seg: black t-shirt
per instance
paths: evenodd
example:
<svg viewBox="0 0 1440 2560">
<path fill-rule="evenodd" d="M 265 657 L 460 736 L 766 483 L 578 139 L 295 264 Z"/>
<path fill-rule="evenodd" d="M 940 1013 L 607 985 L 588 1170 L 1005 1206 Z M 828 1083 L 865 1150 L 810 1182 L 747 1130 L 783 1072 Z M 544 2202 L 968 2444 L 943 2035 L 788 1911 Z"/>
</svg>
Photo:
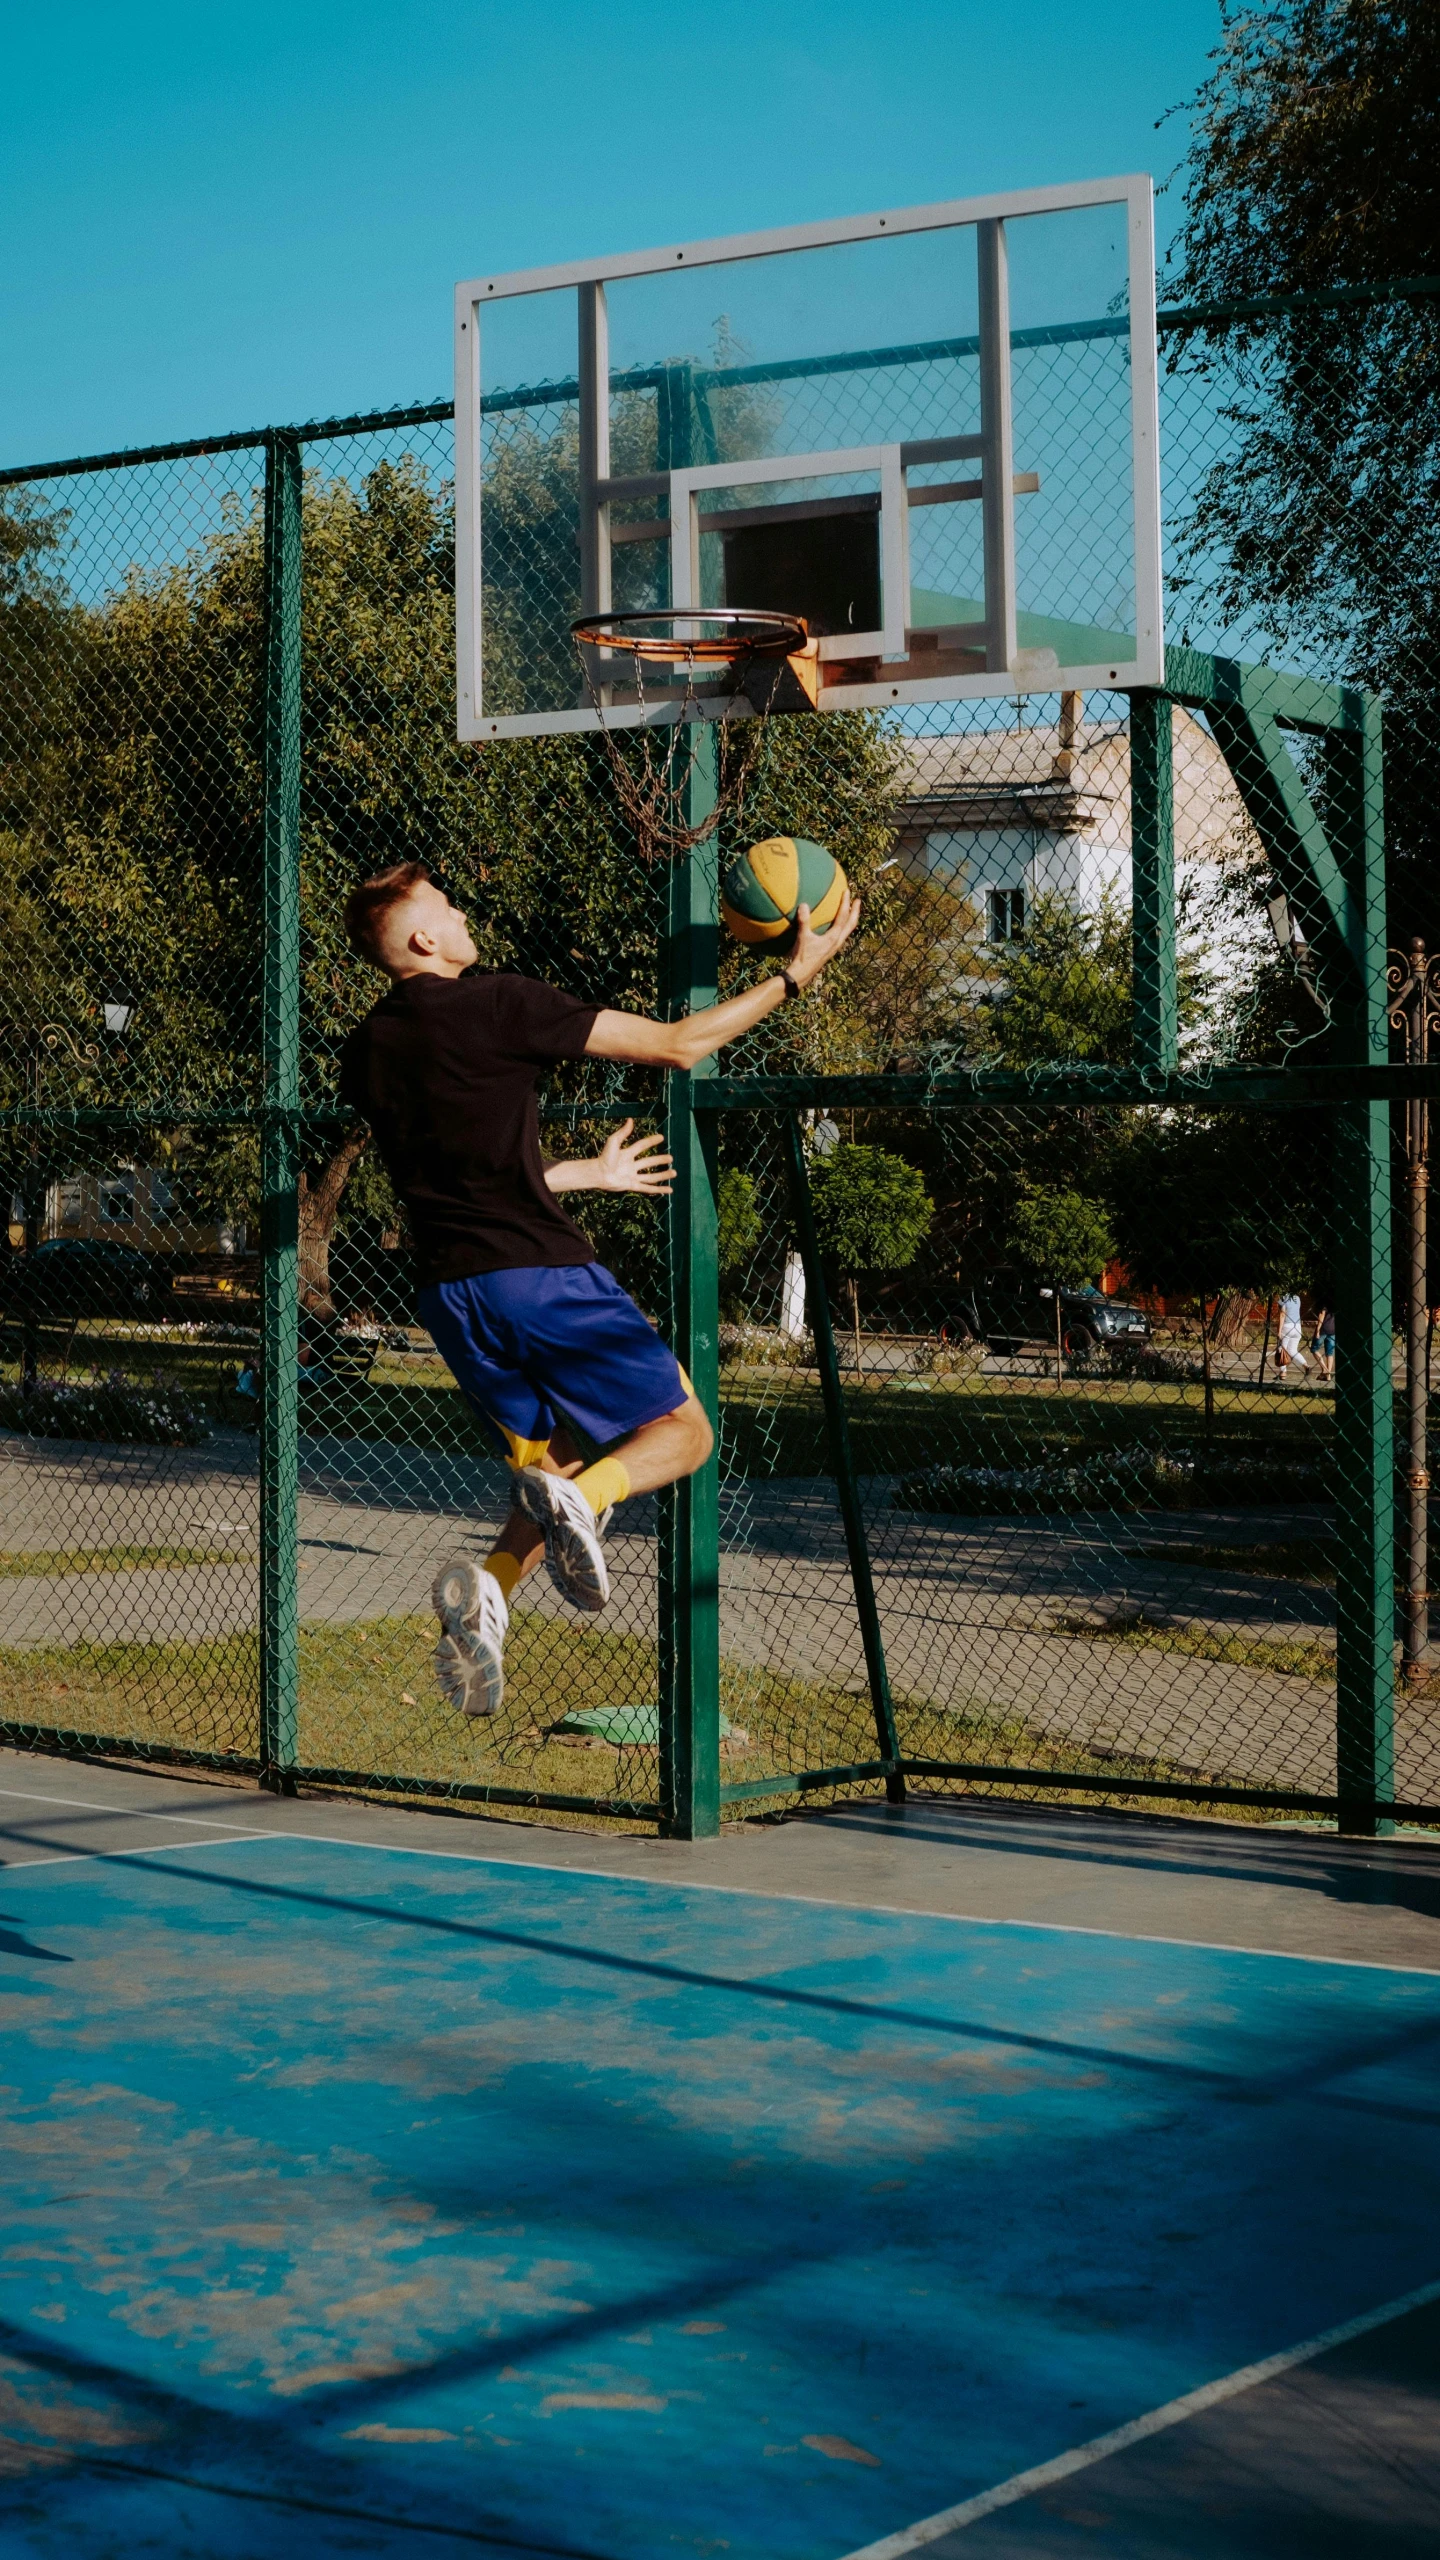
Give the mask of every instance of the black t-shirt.
<svg viewBox="0 0 1440 2560">
<path fill-rule="evenodd" d="M 545 1186 L 535 1092 L 540 1072 L 553 1061 L 580 1056 L 599 1009 L 518 974 L 488 972 L 451 980 L 426 972 L 398 982 L 343 1044 L 340 1080 L 341 1096 L 369 1122 L 384 1163 L 410 1217 L 421 1287 L 503 1268 L 580 1265 L 596 1259 L 588 1239 Z"/>
</svg>

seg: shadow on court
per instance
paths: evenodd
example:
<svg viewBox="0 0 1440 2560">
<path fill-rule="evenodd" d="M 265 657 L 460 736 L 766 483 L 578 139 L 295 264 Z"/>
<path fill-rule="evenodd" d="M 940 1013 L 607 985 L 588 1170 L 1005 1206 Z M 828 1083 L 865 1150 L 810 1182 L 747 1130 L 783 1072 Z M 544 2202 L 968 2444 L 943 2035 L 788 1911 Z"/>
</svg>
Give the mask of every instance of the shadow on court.
<svg viewBox="0 0 1440 2560">
<path fill-rule="evenodd" d="M 7 2541 L 26 2560 L 117 2560 L 137 2549 L 248 2560 L 461 2547 L 621 2560 L 722 2549 L 742 2560 L 838 2560 L 1242 2366 L 1409 2292 L 1439 2271 L 1440 1976 L 950 1918 L 273 1834 L 15 1866 L 8 1879 L 17 1946 L 0 1953 L 11 2190 L 0 2343 Z M 1372 2337 L 926 2549 L 1143 2553 L 1246 2550 L 1231 2509 L 1267 2550 L 1342 2547 L 1262 2538 L 1304 2485 L 1325 2531 L 1341 2532 L 1369 2461 L 1356 2412 L 1388 2411 L 1395 2533 L 1434 2531 L 1415 2414 L 1435 2383 L 1429 2315 Z M 1266 2427 L 1249 2402 L 1277 2407 L 1275 2475 L 1244 2489 Z M 1299 2450 L 1305 2424 L 1329 2441 L 1332 2476 Z"/>
</svg>

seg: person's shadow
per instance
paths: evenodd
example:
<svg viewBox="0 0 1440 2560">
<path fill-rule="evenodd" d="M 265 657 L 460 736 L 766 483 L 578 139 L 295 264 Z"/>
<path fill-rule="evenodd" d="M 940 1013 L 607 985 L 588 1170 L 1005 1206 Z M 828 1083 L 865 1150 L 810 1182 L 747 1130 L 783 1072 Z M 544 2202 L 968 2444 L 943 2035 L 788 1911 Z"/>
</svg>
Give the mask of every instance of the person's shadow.
<svg viewBox="0 0 1440 2560">
<path fill-rule="evenodd" d="M 66 1955 L 33 1944 L 15 1929 L 0 1926 L 0 1954 L 12 1954 L 53 1963 L 69 1964 L 73 1959 Z M 0 1921 L 17 1915 L 0 1915 Z"/>
</svg>

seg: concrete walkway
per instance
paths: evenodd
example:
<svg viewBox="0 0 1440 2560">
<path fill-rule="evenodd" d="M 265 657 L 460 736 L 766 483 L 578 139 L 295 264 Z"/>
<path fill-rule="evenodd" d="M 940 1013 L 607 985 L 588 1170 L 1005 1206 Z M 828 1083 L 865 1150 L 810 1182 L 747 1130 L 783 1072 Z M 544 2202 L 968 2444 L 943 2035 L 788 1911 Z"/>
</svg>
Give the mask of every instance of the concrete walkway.
<svg viewBox="0 0 1440 2560">
<path fill-rule="evenodd" d="M 891 1681 L 898 1698 L 934 1708 L 925 1748 L 940 1756 L 992 1756 L 953 1728 L 957 1719 L 1001 1717 L 1095 1753 L 1156 1759 L 1177 1771 L 1321 1792 L 1333 1784 L 1335 1687 L 1324 1679 L 1105 1637 L 1105 1625 L 1140 1613 L 1171 1633 L 1196 1628 L 1225 1641 L 1333 1648 L 1333 1599 L 1326 1589 L 1220 1566 L 1197 1551 L 1321 1534 L 1324 1515 L 1271 1512 L 973 1520 L 906 1515 L 890 1508 L 891 1479 L 871 1479 L 864 1488 Z M 426 1613 L 436 1564 L 454 1550 L 484 1553 L 504 1508 L 505 1470 L 491 1461 L 348 1440 L 302 1444 L 301 1609 L 305 1621 L 336 1623 Z M 75 1443 L 0 1442 L 0 1546 L 45 1551 L 125 1545 L 256 1555 L 258 1496 L 254 1439 L 228 1433 L 200 1450 L 115 1449 Z M 722 1653 L 733 1664 L 863 1692 L 864 1669 L 845 1542 L 828 1478 L 736 1482 L 722 1489 Z M 0 1644 L 11 1647 L 215 1638 L 257 1624 L 258 1566 L 250 1561 L 0 1579 Z M 630 1504 L 609 1543 L 615 1592 L 606 1627 L 653 1638 L 656 1601 L 655 1504 Z M 1414 1801 L 1440 1797 L 1440 1709 L 1403 1709 L 1401 1792 Z M 525 1606 L 547 1615 L 564 1607 L 538 1576 Z M 1145 1551 L 1193 1547 L 1193 1564 Z"/>
</svg>

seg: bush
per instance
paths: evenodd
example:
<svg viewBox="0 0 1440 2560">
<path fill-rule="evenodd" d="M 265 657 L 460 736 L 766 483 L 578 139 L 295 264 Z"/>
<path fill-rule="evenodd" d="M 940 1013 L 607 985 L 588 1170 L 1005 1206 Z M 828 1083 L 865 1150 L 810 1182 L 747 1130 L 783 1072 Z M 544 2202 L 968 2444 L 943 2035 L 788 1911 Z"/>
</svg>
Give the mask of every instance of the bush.
<svg viewBox="0 0 1440 2560">
<path fill-rule="evenodd" d="M 762 1240 L 763 1224 L 754 1178 L 736 1166 L 727 1166 L 721 1169 L 718 1182 L 717 1201 L 719 1265 L 723 1273 L 733 1271 L 748 1262 Z"/>
<path fill-rule="evenodd" d="M 1115 1246 L 1103 1204 L 1072 1188 L 1036 1186 L 1019 1202 L 1012 1219 L 1011 1246 L 1018 1258 L 1052 1286 L 1075 1287 L 1094 1282 L 1114 1255 Z"/>
<path fill-rule="evenodd" d="M 887 1149 L 844 1142 L 813 1162 L 810 1171 L 816 1225 L 823 1252 L 845 1272 L 876 1272 L 903 1269 L 913 1261 L 933 1222 L 934 1204 L 916 1167 Z"/>
<path fill-rule="evenodd" d="M 38 1383 L 28 1391 L 16 1383 L 0 1386 L 0 1428 L 32 1436 L 163 1446 L 198 1446 L 210 1436 L 211 1425 L 205 1414 L 178 1389 L 156 1386 L 147 1387 L 116 1378 L 89 1384 Z"/>
<path fill-rule="evenodd" d="M 722 1321 L 719 1330 L 719 1358 L 722 1366 L 793 1368 L 809 1366 L 814 1360 L 808 1340 L 798 1340 L 778 1329 L 740 1322 Z"/>
<path fill-rule="evenodd" d="M 895 1508 L 922 1513 L 973 1516 L 1038 1516 L 1097 1510 L 1224 1509 L 1324 1501 L 1330 1488 L 1320 1469 L 1295 1460 L 1199 1455 L 1182 1448 L 1140 1447 L 1015 1469 L 953 1464 L 921 1471 L 902 1480 L 891 1498 Z"/>
<path fill-rule="evenodd" d="M 1068 1357 L 1068 1374 L 1078 1378 L 1109 1378 L 1157 1383 L 1194 1384 L 1203 1378 L 1203 1362 L 1182 1353 L 1158 1349 L 1148 1344 L 1115 1342 L 1107 1345 L 1098 1345 Z"/>
</svg>

